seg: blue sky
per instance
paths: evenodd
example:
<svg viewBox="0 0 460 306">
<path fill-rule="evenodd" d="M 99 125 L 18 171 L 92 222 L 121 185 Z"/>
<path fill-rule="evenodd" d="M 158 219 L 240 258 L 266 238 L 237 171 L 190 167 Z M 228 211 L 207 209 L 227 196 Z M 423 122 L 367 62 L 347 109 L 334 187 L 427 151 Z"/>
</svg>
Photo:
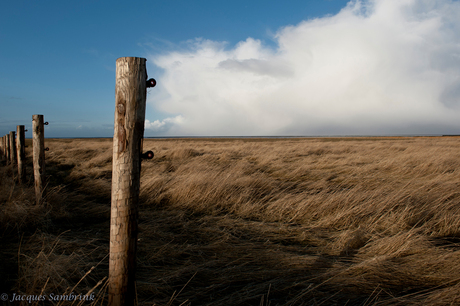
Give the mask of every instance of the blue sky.
<svg viewBox="0 0 460 306">
<path fill-rule="evenodd" d="M 4 135 L 21 123 L 30 127 L 32 114 L 43 114 L 50 124 L 45 131 L 45 137 L 111 137 L 113 133 L 115 62 L 118 57 L 129 56 L 146 57 L 149 77 L 157 78 L 158 86 L 148 91 L 145 136 L 206 136 L 397 134 L 460 134 L 460 82 L 459 9 L 459 1 L 386 0 L 346 1 L 339 0 L 291 1 L 187 1 L 163 0 L 125 2 L 119 1 L 15 1 L 4 2 L 0 11 L 0 135 Z"/>
</svg>

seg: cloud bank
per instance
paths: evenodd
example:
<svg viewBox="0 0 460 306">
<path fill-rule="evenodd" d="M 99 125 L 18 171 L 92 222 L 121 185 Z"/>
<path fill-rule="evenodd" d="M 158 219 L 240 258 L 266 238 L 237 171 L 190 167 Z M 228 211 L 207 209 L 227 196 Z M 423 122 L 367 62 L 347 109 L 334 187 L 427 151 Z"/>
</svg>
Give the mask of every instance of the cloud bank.
<svg viewBox="0 0 460 306">
<path fill-rule="evenodd" d="M 309 20 L 279 29 L 274 36 L 276 47 L 267 47 L 259 39 L 249 38 L 230 47 L 225 43 L 199 38 L 187 42 L 187 48 L 149 57 L 149 61 L 163 70 L 162 75 L 157 77 L 158 86 L 150 93 L 148 103 L 155 109 L 170 116 L 165 119 L 146 123 L 146 131 L 160 135 L 252 136 L 257 135 L 372 135 L 460 133 L 460 17 L 460 2 L 445 0 L 371 0 L 367 1 L 352 1 L 336 15 Z"/>
</svg>

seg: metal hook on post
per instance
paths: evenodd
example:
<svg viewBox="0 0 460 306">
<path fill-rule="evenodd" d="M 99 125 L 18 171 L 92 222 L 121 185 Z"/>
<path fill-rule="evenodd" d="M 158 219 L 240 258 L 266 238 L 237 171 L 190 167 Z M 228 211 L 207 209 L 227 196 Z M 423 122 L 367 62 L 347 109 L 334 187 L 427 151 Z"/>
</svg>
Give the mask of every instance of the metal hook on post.
<svg viewBox="0 0 460 306">
<path fill-rule="evenodd" d="M 49 147 L 45 147 L 47 148 L 44 148 L 44 151 L 49 151 Z"/>
<path fill-rule="evenodd" d="M 141 155 L 141 159 L 153 159 L 154 155 L 155 154 L 151 151 L 148 151 L 142 154 Z"/>
<path fill-rule="evenodd" d="M 44 122 L 44 125 L 49 125 L 49 122 Z"/>
<path fill-rule="evenodd" d="M 152 78 L 148 80 L 147 79 L 146 87 L 148 88 L 155 87 L 156 85 L 156 80 Z"/>
</svg>

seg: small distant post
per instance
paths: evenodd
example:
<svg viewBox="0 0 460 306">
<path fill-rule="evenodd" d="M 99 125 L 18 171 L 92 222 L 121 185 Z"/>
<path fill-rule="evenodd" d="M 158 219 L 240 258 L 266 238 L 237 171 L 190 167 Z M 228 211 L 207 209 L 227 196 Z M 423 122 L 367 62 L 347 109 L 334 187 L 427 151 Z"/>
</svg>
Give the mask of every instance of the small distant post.
<svg viewBox="0 0 460 306">
<path fill-rule="evenodd" d="M 2 138 L 3 148 L 3 157 L 6 161 L 7 158 L 7 156 L 6 149 L 7 149 L 6 142 L 6 136 L 5 134 Z"/>
<path fill-rule="evenodd" d="M 17 153 L 18 175 L 18 180 L 20 184 L 26 183 L 25 182 L 26 171 L 25 164 L 25 126 L 23 125 L 18 125 L 17 128 L 17 143 L 16 141 L 17 149 Z"/>
<path fill-rule="evenodd" d="M 16 159 L 17 161 L 16 155 L 16 151 L 15 153 L 16 147 L 16 140 L 15 131 L 11 131 L 9 132 L 10 144 L 10 160 L 13 165 L 16 164 Z"/>
<path fill-rule="evenodd" d="M 43 115 L 33 115 L 32 118 L 33 140 L 33 156 L 34 178 L 35 186 L 36 204 L 39 205 L 42 200 L 44 186 L 45 176 L 45 159 L 44 136 L 44 124 Z"/>
<path fill-rule="evenodd" d="M 13 181 L 15 178 L 15 173 L 14 168 L 13 168 L 16 163 L 17 159 L 16 152 L 16 144 L 15 133 L 14 131 L 10 131 L 9 135 L 10 141 L 10 160 L 12 167 L 12 175 Z"/>
<path fill-rule="evenodd" d="M 138 223 L 138 206 L 140 182 L 141 156 L 144 128 L 146 101 L 146 59 L 133 57 L 123 57 L 116 60 L 115 114 L 114 123 L 112 188 L 111 205 L 110 248 L 109 271 L 109 306 L 128 305 L 134 305 L 135 299 L 135 278 Z"/>
<path fill-rule="evenodd" d="M 2 159 L 6 159 L 6 149 L 5 140 L 5 136 L 2 136 L 1 142 L 2 144 L 2 154 L 1 152 L 2 156 L 1 154 Z"/>
<path fill-rule="evenodd" d="M 6 159 L 8 165 L 10 162 L 10 136 L 11 135 L 7 134 L 5 136 L 6 153 Z"/>
<path fill-rule="evenodd" d="M 4 141 L 4 137 L 2 136 L 0 140 L 0 157 L 3 161 L 4 155 L 4 148 L 5 150 Z"/>
<path fill-rule="evenodd" d="M 6 136 L 5 134 L 2 138 L 2 156 L 6 161 Z"/>
<path fill-rule="evenodd" d="M 4 150 L 3 154 L 4 158 L 6 161 L 7 164 L 8 162 L 8 158 L 9 160 L 7 150 L 8 150 L 7 139 L 7 135 L 4 135 L 3 138 L 3 150 Z"/>
</svg>

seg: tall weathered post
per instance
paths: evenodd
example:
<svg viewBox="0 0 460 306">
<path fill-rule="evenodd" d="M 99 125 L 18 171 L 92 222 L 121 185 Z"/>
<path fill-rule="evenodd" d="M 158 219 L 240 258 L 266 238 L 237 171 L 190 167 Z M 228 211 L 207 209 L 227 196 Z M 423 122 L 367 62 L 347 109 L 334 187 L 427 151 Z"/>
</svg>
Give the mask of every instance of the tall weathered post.
<svg viewBox="0 0 460 306">
<path fill-rule="evenodd" d="M 138 223 L 138 208 L 142 144 L 144 128 L 146 101 L 146 59 L 133 57 L 123 57 L 116 60 L 115 110 L 113 147 L 113 161 L 111 207 L 110 244 L 109 275 L 109 305 L 134 305 L 135 297 L 135 278 Z"/>
<path fill-rule="evenodd" d="M 43 115 L 33 115 L 32 118 L 33 140 L 33 160 L 34 176 L 35 188 L 36 204 L 38 205 L 41 203 L 43 194 L 45 177 L 45 159 L 44 136 L 44 124 Z"/>
<path fill-rule="evenodd" d="M 17 128 L 17 139 L 16 143 L 17 149 L 17 153 L 18 175 L 18 180 L 20 184 L 26 183 L 25 182 L 26 171 L 25 162 L 25 129 L 24 125 L 18 125 Z"/>
</svg>

